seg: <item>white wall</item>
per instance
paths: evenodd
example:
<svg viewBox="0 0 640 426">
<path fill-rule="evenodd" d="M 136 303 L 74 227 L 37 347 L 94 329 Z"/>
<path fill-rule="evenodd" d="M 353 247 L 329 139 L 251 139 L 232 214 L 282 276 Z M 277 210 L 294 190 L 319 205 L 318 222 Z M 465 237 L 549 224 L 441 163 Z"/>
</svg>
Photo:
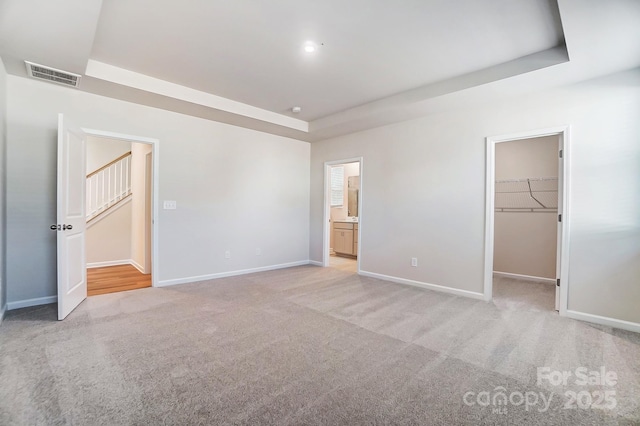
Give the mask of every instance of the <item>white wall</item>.
<svg viewBox="0 0 640 426">
<path fill-rule="evenodd" d="M 107 216 L 101 219 L 91 226 L 87 228 L 86 235 L 86 261 L 88 266 L 105 266 L 103 265 L 95 265 L 108 263 L 117 264 L 130 263 L 132 258 L 132 202 L 128 201 L 123 205 L 113 208 Z"/>
<path fill-rule="evenodd" d="M 112 161 L 131 150 L 131 142 L 112 139 L 108 139 L 92 136 L 87 136 L 86 145 L 86 172 L 88 174 L 96 170 Z"/>
<path fill-rule="evenodd" d="M 315 261 L 322 261 L 323 162 L 363 156 L 361 231 L 361 268 L 365 271 L 480 293 L 483 289 L 485 206 L 485 137 L 568 124 L 572 125 L 570 219 L 571 244 L 569 249 L 569 310 L 640 323 L 640 284 L 640 119 L 640 69 L 529 96 L 514 98 L 476 108 L 451 110 L 409 121 L 312 144 L 310 258 Z M 418 257 L 419 267 L 410 267 L 410 257 Z"/>
<path fill-rule="evenodd" d="M 0 58 L 0 322 L 1 322 L 5 311 L 7 298 L 6 295 L 6 267 L 5 258 L 6 236 L 5 210 L 6 186 L 6 93 L 7 77 L 4 66 Z"/>
<path fill-rule="evenodd" d="M 552 212 L 502 212 L 496 211 L 494 222 L 495 231 L 494 244 L 494 271 L 552 279 L 556 279 L 557 227 L 557 214 Z M 543 138 L 539 138 L 497 143 L 495 150 L 495 180 L 549 177 L 558 177 L 558 160 L 559 141 L 557 135 Z"/>
<path fill-rule="evenodd" d="M 147 199 L 151 194 L 147 193 L 146 172 L 145 168 L 146 162 L 146 155 L 152 151 L 152 146 L 148 144 L 134 143 L 131 148 L 132 154 L 132 174 L 131 178 L 132 190 L 131 258 L 140 270 L 151 274 L 150 265 L 146 265 L 146 251 L 148 247 L 146 228 L 146 210 L 145 208 Z"/>
<path fill-rule="evenodd" d="M 7 295 L 10 302 L 56 295 L 56 235 L 48 228 L 56 219 L 56 137 L 57 113 L 62 112 L 82 127 L 159 139 L 159 200 L 177 200 L 177 210 L 160 210 L 157 222 L 159 229 L 159 279 L 161 284 L 242 270 L 308 261 L 309 244 L 309 144 L 295 140 L 90 94 L 43 82 L 8 75 L 7 154 L 7 236 L 8 242 Z M 231 250 L 231 259 L 225 259 L 225 250 Z M 263 252 L 259 257 L 255 253 L 257 247 Z"/>
</svg>

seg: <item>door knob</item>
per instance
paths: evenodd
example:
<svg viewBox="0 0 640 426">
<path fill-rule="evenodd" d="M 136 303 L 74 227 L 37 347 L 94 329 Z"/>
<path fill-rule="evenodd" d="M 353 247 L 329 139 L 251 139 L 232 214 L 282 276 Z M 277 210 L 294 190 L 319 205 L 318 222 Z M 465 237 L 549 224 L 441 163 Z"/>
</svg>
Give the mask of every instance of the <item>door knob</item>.
<svg viewBox="0 0 640 426">
<path fill-rule="evenodd" d="M 73 229 L 72 225 L 68 225 L 64 224 L 62 229 L 65 230 L 69 230 Z"/>
<path fill-rule="evenodd" d="M 54 224 L 50 226 L 50 229 L 55 231 L 56 230 L 60 230 L 62 226 Z"/>
</svg>

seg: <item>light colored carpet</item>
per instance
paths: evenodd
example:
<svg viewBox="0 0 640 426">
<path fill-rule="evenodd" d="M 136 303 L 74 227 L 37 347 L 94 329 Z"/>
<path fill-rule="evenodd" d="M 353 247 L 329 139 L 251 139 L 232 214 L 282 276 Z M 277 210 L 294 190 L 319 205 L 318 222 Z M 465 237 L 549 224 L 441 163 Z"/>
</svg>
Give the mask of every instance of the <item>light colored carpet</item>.
<svg viewBox="0 0 640 426">
<path fill-rule="evenodd" d="M 0 425 L 48 424 L 98 425 L 333 424 L 639 424 L 640 335 L 570 320 L 532 304 L 519 306 L 517 300 L 527 289 L 503 288 L 509 282 L 496 282 L 496 302 L 488 303 L 366 278 L 333 269 L 308 266 L 165 288 L 150 288 L 89 298 L 63 322 L 55 321 L 55 305 L 11 311 L 0 328 Z M 615 386 L 575 385 L 575 377 L 566 385 L 536 384 L 537 366 L 569 372 L 581 367 L 598 371 L 602 365 L 619 376 Z M 565 392 L 583 392 L 582 407 L 586 406 L 586 393 L 615 390 L 615 409 L 567 408 Z M 487 391 L 491 397 L 503 390 L 514 401 L 505 405 L 479 406 L 477 395 Z M 534 394 L 552 398 L 549 409 L 542 412 L 542 402 L 527 407 L 519 397 Z"/>
</svg>

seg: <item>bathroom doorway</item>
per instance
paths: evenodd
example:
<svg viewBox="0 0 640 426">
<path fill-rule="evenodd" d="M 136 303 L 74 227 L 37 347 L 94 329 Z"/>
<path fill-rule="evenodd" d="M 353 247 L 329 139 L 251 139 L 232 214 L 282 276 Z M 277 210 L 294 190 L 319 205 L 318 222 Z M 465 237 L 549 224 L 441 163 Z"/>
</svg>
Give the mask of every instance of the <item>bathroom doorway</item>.
<svg viewBox="0 0 640 426">
<path fill-rule="evenodd" d="M 361 240 L 362 228 L 361 224 L 362 210 L 362 158 L 357 158 L 325 162 L 324 232 L 323 266 L 329 267 L 351 273 L 359 273 L 361 257 Z"/>
</svg>

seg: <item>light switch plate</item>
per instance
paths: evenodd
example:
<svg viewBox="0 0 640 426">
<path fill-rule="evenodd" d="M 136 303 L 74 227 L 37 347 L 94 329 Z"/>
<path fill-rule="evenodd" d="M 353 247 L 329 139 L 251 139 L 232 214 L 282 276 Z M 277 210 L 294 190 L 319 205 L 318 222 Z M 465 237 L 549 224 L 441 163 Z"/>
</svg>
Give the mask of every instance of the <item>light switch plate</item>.
<svg viewBox="0 0 640 426">
<path fill-rule="evenodd" d="M 176 209 L 177 207 L 177 202 L 175 201 L 169 200 L 165 200 L 163 204 L 163 208 L 166 209 Z"/>
</svg>

